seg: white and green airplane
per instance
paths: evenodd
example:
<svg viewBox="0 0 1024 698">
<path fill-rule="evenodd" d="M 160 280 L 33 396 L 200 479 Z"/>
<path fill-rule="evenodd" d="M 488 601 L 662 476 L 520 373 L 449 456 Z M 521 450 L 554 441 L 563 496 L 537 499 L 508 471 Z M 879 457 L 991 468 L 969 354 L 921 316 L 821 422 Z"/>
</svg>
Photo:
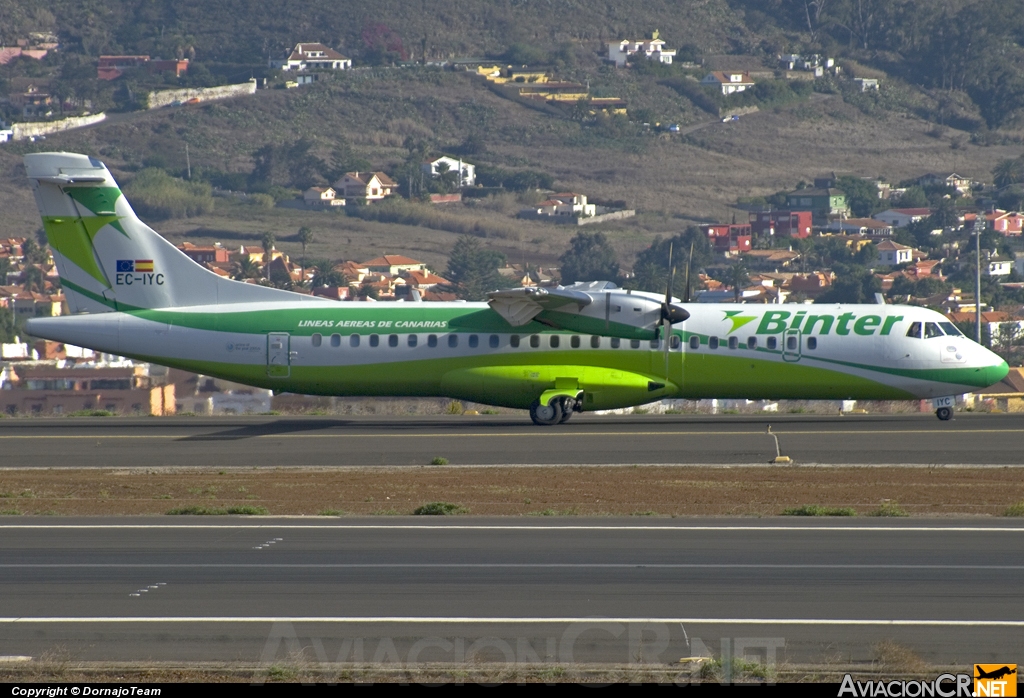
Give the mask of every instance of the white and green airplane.
<svg viewBox="0 0 1024 698">
<path fill-rule="evenodd" d="M 575 412 L 632 406 L 669 398 L 828 399 L 932 399 L 940 420 L 951 418 L 954 396 L 999 382 L 1009 371 L 1004 360 L 965 337 L 939 313 L 916 307 L 884 305 L 780 305 L 680 304 L 673 298 L 619 289 L 606 281 L 548 289 L 515 289 L 491 293 L 488 303 L 435 303 L 413 302 L 342 303 L 221 278 L 191 260 L 138 219 L 105 166 L 89 156 L 63 153 L 25 155 L 25 163 L 72 315 L 31 319 L 27 328 L 32 335 L 284 392 L 347 396 L 441 396 L 528 410 L 537 425 L 564 423 Z"/>
</svg>

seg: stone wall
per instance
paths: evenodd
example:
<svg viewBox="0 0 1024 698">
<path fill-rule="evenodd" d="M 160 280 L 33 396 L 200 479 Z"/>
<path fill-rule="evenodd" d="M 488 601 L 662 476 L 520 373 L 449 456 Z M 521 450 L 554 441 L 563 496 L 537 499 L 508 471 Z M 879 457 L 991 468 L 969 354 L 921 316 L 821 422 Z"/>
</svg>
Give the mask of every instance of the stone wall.
<svg viewBox="0 0 1024 698">
<path fill-rule="evenodd" d="M 257 88 L 257 83 L 254 78 L 245 83 L 207 88 L 186 88 L 153 92 L 149 94 L 147 105 L 148 109 L 155 109 L 179 103 L 184 103 L 194 99 L 204 102 L 254 94 Z"/>
<path fill-rule="evenodd" d="M 104 112 L 93 115 L 78 117 L 71 117 L 56 121 L 16 123 L 12 124 L 12 140 L 22 140 L 30 137 L 50 134 L 86 126 L 100 122 L 107 118 Z"/>
</svg>

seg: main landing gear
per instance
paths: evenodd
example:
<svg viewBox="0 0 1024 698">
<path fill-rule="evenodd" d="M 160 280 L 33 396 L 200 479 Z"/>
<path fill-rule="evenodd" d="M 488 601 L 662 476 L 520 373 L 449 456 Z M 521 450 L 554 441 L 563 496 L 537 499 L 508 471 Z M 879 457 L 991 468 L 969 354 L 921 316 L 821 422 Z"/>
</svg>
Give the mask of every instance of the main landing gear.
<svg viewBox="0 0 1024 698">
<path fill-rule="evenodd" d="M 937 409 L 935 413 L 939 420 L 946 421 L 950 420 L 953 416 L 953 412 L 952 408 L 948 407 L 942 407 Z"/>
<path fill-rule="evenodd" d="M 580 410 L 579 401 L 568 397 L 561 397 L 551 400 L 547 405 L 543 405 L 537 400 L 530 406 L 530 415 L 533 422 L 541 426 L 549 426 L 567 422 L 575 412 Z"/>
</svg>

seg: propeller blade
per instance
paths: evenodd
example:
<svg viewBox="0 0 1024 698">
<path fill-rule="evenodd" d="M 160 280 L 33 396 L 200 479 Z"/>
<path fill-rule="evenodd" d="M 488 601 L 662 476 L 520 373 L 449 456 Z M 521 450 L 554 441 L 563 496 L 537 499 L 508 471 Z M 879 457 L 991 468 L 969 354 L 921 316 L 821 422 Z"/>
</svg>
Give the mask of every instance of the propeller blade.
<svg viewBox="0 0 1024 698">
<path fill-rule="evenodd" d="M 669 356 L 670 332 L 671 325 L 669 323 L 664 332 L 662 340 L 664 344 L 665 377 L 667 383 L 669 380 Z M 662 322 L 668 323 L 667 319 Z"/>
<path fill-rule="evenodd" d="M 668 267 L 670 271 L 669 279 L 667 284 L 665 301 L 664 302 L 665 306 L 671 305 L 671 296 L 674 280 L 675 268 L 673 264 L 673 256 L 674 240 L 670 241 L 668 260 Z"/>
<path fill-rule="evenodd" d="M 691 239 L 691 243 L 687 263 L 685 279 L 685 292 L 683 301 L 686 303 L 690 303 L 690 274 L 692 263 L 692 259 L 694 242 Z"/>
</svg>

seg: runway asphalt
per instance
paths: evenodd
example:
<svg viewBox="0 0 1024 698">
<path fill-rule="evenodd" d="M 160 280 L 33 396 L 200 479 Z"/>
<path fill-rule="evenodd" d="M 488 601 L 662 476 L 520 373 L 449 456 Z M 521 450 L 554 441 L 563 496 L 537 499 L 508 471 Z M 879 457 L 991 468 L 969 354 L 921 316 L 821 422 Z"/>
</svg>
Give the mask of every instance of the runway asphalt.
<svg viewBox="0 0 1024 698">
<path fill-rule="evenodd" d="M 187 519 L 171 521 L 147 518 L 32 520 L 0 519 L 0 656 L 39 656 L 59 649 L 71 661 L 291 661 L 302 651 L 307 661 L 546 661 L 675 663 L 680 657 L 723 652 L 785 662 L 870 661 L 880 640 L 895 640 L 932 663 L 1017 662 L 1024 619 L 1020 582 L 1024 569 L 1024 525 L 1013 521 L 885 520 L 862 521 L 656 520 L 576 519 L 556 522 L 507 519 L 373 519 Z"/>
<path fill-rule="evenodd" d="M 951 422 L 941 422 L 931 415 L 857 415 L 851 416 L 766 415 L 700 417 L 691 415 L 579 416 L 558 427 L 537 427 L 521 417 L 491 416 L 340 418 L 334 417 L 120 418 L 0 419 L 0 467 L 138 467 L 183 466 L 230 467 L 425 465 L 432 456 L 444 456 L 452 465 L 627 464 L 763 464 L 775 455 L 775 442 L 766 432 L 768 424 L 779 438 L 781 451 L 801 464 L 1021 465 L 1024 440 L 1024 415 L 960 414 Z"/>
</svg>

